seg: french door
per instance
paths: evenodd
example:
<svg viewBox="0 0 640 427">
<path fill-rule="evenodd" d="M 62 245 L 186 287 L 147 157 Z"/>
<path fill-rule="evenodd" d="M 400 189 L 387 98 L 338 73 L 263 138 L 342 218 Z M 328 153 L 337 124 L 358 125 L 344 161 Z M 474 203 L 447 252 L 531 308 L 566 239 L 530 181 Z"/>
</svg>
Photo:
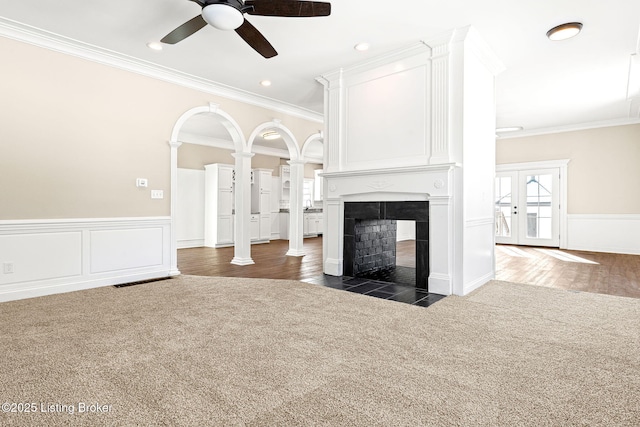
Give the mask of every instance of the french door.
<svg viewBox="0 0 640 427">
<path fill-rule="evenodd" d="M 559 168 L 548 168 L 550 169 L 513 170 L 496 173 L 495 209 L 496 219 L 496 243 L 523 245 L 559 247 L 560 241 L 560 202 Z"/>
</svg>

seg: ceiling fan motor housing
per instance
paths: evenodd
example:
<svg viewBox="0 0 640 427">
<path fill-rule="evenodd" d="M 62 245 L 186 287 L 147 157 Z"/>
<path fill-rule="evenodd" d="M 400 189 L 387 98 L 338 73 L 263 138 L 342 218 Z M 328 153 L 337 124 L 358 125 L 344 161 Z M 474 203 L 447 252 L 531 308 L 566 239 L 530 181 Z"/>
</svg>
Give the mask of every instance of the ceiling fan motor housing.
<svg viewBox="0 0 640 427">
<path fill-rule="evenodd" d="M 234 30 L 242 25 L 244 21 L 243 12 L 244 14 L 244 5 L 242 1 L 238 0 L 211 0 L 205 2 L 202 11 L 202 16 L 205 21 L 212 26 L 221 30 Z"/>
</svg>

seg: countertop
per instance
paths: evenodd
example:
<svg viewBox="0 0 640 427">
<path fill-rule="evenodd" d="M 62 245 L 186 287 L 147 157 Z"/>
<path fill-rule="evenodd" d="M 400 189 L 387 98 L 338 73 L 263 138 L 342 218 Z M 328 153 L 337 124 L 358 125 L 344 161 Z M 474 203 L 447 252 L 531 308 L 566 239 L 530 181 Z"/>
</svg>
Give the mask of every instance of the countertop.
<svg viewBox="0 0 640 427">
<path fill-rule="evenodd" d="M 308 209 L 304 209 L 303 212 L 306 213 L 322 213 L 324 209 L 320 208 L 310 208 Z M 290 209 L 280 209 L 279 212 L 282 213 L 289 213 L 290 211 Z"/>
</svg>

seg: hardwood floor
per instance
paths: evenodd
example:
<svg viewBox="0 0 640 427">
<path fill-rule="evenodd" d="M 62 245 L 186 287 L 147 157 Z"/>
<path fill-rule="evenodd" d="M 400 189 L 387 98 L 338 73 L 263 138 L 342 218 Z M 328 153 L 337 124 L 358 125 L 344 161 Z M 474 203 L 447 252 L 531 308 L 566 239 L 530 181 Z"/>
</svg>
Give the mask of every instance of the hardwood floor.
<svg viewBox="0 0 640 427">
<path fill-rule="evenodd" d="M 549 248 L 497 245 L 496 250 L 496 279 L 571 290 L 640 298 L 640 256 L 577 251 L 568 251 Z M 267 244 L 253 245 L 251 254 L 255 264 L 248 266 L 238 266 L 229 264 L 233 257 L 234 248 L 195 248 L 178 250 L 178 267 L 182 274 L 230 277 L 249 277 L 300 280 L 310 279 L 322 275 L 322 237 L 304 239 L 304 248 L 307 254 L 303 257 L 287 257 L 288 241 L 276 240 Z M 411 265 L 415 247 L 413 241 L 397 242 L 397 265 Z"/>
<path fill-rule="evenodd" d="M 496 279 L 563 289 L 630 297 L 640 298 L 640 256 L 593 252 L 560 250 L 556 248 L 526 247 L 521 246 L 496 245 Z"/>
<path fill-rule="evenodd" d="M 207 247 L 183 249 L 178 250 L 178 268 L 182 274 L 207 276 L 238 277 L 301 280 L 308 279 L 322 275 L 322 237 L 304 239 L 304 249 L 307 254 L 303 257 L 286 256 L 289 246 L 288 240 L 274 240 L 269 243 L 252 245 L 251 250 L 251 256 L 255 264 L 247 266 L 239 266 L 230 264 L 234 254 L 234 247 L 216 249 Z"/>
</svg>

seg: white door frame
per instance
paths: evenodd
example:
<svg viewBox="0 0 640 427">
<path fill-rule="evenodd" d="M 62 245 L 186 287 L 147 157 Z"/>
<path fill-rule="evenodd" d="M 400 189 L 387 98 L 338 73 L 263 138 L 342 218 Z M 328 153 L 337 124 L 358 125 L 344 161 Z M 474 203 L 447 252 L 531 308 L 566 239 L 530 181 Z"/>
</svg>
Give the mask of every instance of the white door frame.
<svg viewBox="0 0 640 427">
<path fill-rule="evenodd" d="M 569 159 L 533 162 L 501 164 L 496 165 L 496 172 L 523 171 L 535 169 L 544 169 L 559 168 L 559 201 L 560 205 L 559 214 L 559 247 L 567 250 L 567 176 Z"/>
</svg>

